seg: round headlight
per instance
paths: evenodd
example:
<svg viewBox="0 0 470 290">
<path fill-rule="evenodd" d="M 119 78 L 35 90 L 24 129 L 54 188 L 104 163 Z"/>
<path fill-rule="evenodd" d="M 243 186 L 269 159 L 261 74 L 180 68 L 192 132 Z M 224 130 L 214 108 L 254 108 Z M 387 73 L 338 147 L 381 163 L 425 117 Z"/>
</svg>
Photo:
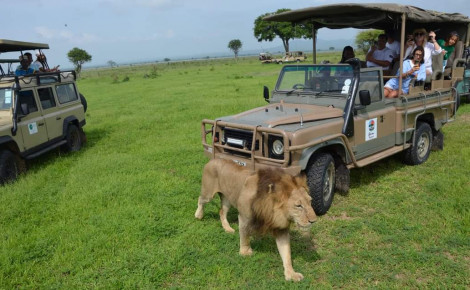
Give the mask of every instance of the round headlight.
<svg viewBox="0 0 470 290">
<path fill-rule="evenodd" d="M 272 145 L 272 152 L 277 155 L 281 155 L 285 152 L 283 152 L 284 148 L 283 142 L 280 140 L 278 139 L 274 141 Z"/>
</svg>

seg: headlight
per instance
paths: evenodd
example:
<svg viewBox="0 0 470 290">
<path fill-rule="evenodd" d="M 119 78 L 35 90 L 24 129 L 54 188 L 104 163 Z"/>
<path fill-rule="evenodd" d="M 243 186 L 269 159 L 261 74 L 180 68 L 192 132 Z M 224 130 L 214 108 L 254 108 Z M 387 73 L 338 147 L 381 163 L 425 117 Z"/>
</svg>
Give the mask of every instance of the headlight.
<svg viewBox="0 0 470 290">
<path fill-rule="evenodd" d="M 283 140 L 276 139 L 272 144 L 272 152 L 277 155 L 282 155 L 284 152 L 284 145 L 282 141 Z"/>
</svg>

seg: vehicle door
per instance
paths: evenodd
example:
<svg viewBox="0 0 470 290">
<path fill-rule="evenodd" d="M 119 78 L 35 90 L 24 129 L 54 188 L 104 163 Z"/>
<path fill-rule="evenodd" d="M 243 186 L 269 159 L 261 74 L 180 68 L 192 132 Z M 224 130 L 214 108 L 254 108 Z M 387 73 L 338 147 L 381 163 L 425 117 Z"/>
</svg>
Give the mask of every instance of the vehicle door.
<svg viewBox="0 0 470 290">
<path fill-rule="evenodd" d="M 45 125 L 45 121 L 37 104 L 37 99 L 33 90 L 29 89 L 30 90 L 22 90 L 18 92 L 18 102 L 19 108 L 17 109 L 18 115 L 18 121 L 17 125 L 23 139 L 23 149 L 28 150 L 44 143 L 48 141 L 47 129 Z"/>
<path fill-rule="evenodd" d="M 362 109 L 358 109 L 354 119 L 354 144 L 353 149 L 356 159 L 360 159 L 394 146 L 395 144 L 395 110 L 394 103 L 386 103 L 383 96 L 382 70 L 375 68 L 369 69 L 361 69 L 360 82 L 355 104 L 360 104 L 359 97 L 359 91 L 366 90 L 370 91 L 371 100 L 371 104 Z"/>
<path fill-rule="evenodd" d="M 47 87 L 37 88 L 38 95 L 40 104 L 43 114 L 47 129 L 48 139 L 52 140 L 61 138 L 63 134 L 63 120 L 60 112 L 55 100 L 53 91 L 53 87 Z"/>
</svg>

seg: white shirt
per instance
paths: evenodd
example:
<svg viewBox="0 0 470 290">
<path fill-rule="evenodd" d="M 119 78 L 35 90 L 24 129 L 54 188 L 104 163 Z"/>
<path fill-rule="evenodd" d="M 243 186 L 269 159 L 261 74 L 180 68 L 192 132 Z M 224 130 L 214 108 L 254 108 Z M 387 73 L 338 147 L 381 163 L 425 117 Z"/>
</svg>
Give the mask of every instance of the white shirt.
<svg viewBox="0 0 470 290">
<path fill-rule="evenodd" d="M 382 61 L 387 61 L 391 63 L 393 61 L 394 55 L 393 51 L 386 47 L 385 47 L 381 50 L 377 49 L 373 52 L 372 57 L 375 59 Z M 379 67 L 381 66 L 373 62 L 367 61 L 367 67 Z M 381 67 L 383 68 L 383 70 L 388 70 L 390 66 Z M 369 49 L 369 53 L 370 51 L 372 49 Z"/>
<path fill-rule="evenodd" d="M 426 67 L 426 70 L 430 71 L 432 74 L 432 55 L 436 55 L 441 53 L 442 49 L 442 48 L 438 50 L 435 50 L 434 44 L 427 42 L 426 43 L 423 48 L 424 48 L 424 63 Z M 413 51 L 416 47 L 416 43 L 412 46 L 407 48 L 404 57 L 405 58 L 412 54 Z"/>
<path fill-rule="evenodd" d="M 387 48 L 391 49 L 394 53 L 394 58 L 398 58 L 400 53 L 400 42 L 394 40 L 391 44 L 387 42 L 386 45 Z"/>
</svg>

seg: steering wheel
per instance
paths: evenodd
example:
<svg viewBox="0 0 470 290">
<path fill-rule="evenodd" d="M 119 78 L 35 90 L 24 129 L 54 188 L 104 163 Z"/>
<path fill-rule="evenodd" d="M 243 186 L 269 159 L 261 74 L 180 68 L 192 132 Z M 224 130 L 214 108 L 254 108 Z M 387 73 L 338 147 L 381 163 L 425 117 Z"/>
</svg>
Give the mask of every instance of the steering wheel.
<svg viewBox="0 0 470 290">
<path fill-rule="evenodd" d="M 305 84 L 298 83 L 296 84 L 295 84 L 291 87 L 294 89 L 303 89 L 305 88 Z"/>
</svg>

